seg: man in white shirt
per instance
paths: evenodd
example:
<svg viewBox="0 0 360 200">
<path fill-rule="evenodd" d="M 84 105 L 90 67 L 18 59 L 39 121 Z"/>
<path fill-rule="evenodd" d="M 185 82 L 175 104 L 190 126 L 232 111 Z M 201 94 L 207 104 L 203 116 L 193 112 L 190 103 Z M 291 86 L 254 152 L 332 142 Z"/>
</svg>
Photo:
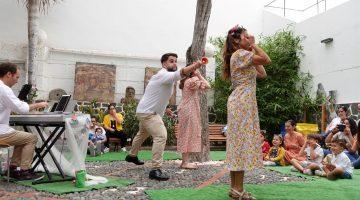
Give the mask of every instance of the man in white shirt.
<svg viewBox="0 0 360 200">
<path fill-rule="evenodd" d="M 45 102 L 42 102 L 29 105 L 26 103 L 19 100 L 14 94 L 11 87 L 17 83 L 20 76 L 20 71 L 15 64 L 11 63 L 2 63 L 0 66 L 0 144 L 4 144 L 14 146 L 14 149 L 9 169 L 10 171 L 10 176 L 15 179 L 21 180 L 25 180 L 36 179 L 40 177 L 29 170 L 30 169 L 33 158 L 34 151 L 37 140 L 37 136 L 34 134 L 21 131 L 17 131 L 9 126 L 9 120 L 11 111 L 18 113 L 25 113 L 31 110 L 39 108 L 43 108 L 49 105 Z"/>
<path fill-rule="evenodd" d="M 136 113 L 139 120 L 139 131 L 133 140 L 133 144 L 128 156 L 126 157 L 126 161 L 139 165 L 145 164 L 138 159 L 137 155 L 143 142 L 151 135 L 153 139 L 152 156 L 152 169 L 149 174 L 149 178 L 152 179 L 164 181 L 170 178 L 161 171 L 161 167 L 163 159 L 163 153 L 165 148 L 167 136 L 167 132 L 162 119 L 170 97 L 173 91 L 173 85 L 179 80 L 187 76 L 192 72 L 201 67 L 202 63 L 198 61 L 177 71 L 177 55 L 173 53 L 168 53 L 161 56 L 162 69 L 150 79 L 144 94 L 138 105 Z"/>
</svg>

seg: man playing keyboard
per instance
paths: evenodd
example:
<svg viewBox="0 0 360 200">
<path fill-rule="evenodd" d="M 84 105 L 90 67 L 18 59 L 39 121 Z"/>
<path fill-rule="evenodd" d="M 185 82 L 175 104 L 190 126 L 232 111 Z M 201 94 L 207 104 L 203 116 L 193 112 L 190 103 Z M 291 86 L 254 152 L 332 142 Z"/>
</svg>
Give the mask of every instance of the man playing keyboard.
<svg viewBox="0 0 360 200">
<path fill-rule="evenodd" d="M 16 65 L 12 63 L 2 63 L 0 66 L 0 144 L 4 144 L 14 146 L 14 149 L 9 169 L 10 171 L 10 177 L 19 180 L 35 180 L 41 177 L 30 171 L 32 161 L 35 147 L 37 140 L 37 136 L 31 133 L 15 130 L 9 126 L 9 120 L 11 111 L 18 113 L 26 113 L 33 109 L 44 108 L 48 106 L 47 102 L 41 102 L 33 104 L 28 104 L 19 100 L 14 94 L 11 87 L 17 83 L 20 76 L 20 71 Z"/>
</svg>

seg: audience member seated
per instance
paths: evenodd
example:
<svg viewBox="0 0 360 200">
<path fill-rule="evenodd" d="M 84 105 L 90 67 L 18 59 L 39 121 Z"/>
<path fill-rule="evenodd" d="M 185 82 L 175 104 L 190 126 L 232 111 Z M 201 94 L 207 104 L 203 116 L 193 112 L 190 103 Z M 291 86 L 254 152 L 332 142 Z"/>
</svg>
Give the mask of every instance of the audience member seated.
<svg viewBox="0 0 360 200">
<path fill-rule="evenodd" d="M 352 161 L 352 164 L 355 169 L 360 169 L 360 158 L 359 154 L 356 154 L 356 152 L 360 153 L 360 126 L 358 126 L 358 131 L 357 133 L 354 141 L 351 148 L 350 147 L 349 151 L 352 155 L 354 157 L 354 161 Z"/>
<path fill-rule="evenodd" d="M 331 144 L 331 150 L 332 154 L 327 155 L 323 161 L 323 166 L 320 171 L 315 171 L 317 175 L 323 176 L 328 178 L 329 180 L 344 179 L 351 179 L 352 177 L 353 168 L 350 159 L 345 155 L 344 150 L 346 147 L 346 141 L 343 139 L 335 139 Z"/>
<path fill-rule="evenodd" d="M 270 149 L 270 145 L 268 141 L 266 139 L 266 131 L 264 130 L 262 130 L 260 131 L 261 135 L 260 135 L 262 144 L 262 148 L 263 160 L 267 154 L 268 154 Z"/>
<path fill-rule="evenodd" d="M 300 156 L 304 155 L 306 156 L 306 160 L 302 161 L 300 161 L 295 158 L 291 159 L 291 163 L 294 168 L 291 168 L 296 171 L 296 170 L 302 173 L 310 175 L 315 175 L 315 170 L 319 170 L 322 165 L 321 163 L 324 157 L 323 149 L 321 147 L 318 143 L 321 137 L 320 135 L 316 134 L 308 134 L 305 140 L 305 145 L 303 145 L 299 153 Z"/>
<path fill-rule="evenodd" d="M 89 147 L 90 155 L 92 156 L 96 156 L 104 153 L 105 147 L 104 145 L 106 141 L 106 136 L 103 135 L 103 129 L 99 127 L 96 129 L 94 134 L 90 134 L 89 137 Z"/>
<path fill-rule="evenodd" d="M 95 116 L 91 116 L 91 121 L 89 129 L 90 130 L 90 134 L 94 134 L 96 129 L 99 128 L 101 128 L 104 136 L 105 136 L 106 131 L 105 130 L 99 122 L 97 122 L 97 120 Z"/>
<path fill-rule="evenodd" d="M 351 147 L 354 142 L 354 135 L 356 134 L 357 130 L 356 122 L 355 121 L 348 118 L 346 118 L 342 123 L 337 125 L 333 130 L 327 137 L 325 141 L 328 144 L 337 139 L 344 139 L 346 142 L 346 148 L 345 153 L 349 158 L 352 162 L 356 160 L 357 156 L 358 157 L 356 153 L 349 152 L 348 150 L 352 148 Z"/>
<path fill-rule="evenodd" d="M 326 146 L 325 143 L 326 143 L 325 141 L 328 136 L 331 132 L 336 131 L 333 129 L 337 128 L 338 124 L 340 124 L 345 121 L 346 117 L 347 119 L 348 112 L 347 114 L 348 108 L 344 106 L 340 106 L 337 111 L 337 113 L 338 117 L 335 117 L 327 127 L 324 133 L 321 133 L 322 139 L 322 141 L 320 141 L 320 146 L 321 144 L 324 148 Z M 357 123 L 352 119 L 350 119 L 350 124 L 353 124 L 353 122 Z M 325 155 L 330 152 L 325 150 Z M 352 128 L 352 132 L 356 132 L 356 127 L 354 131 Z"/>
<path fill-rule="evenodd" d="M 127 139 L 127 135 L 124 133 L 122 125 L 123 121 L 123 117 L 120 113 L 116 113 L 115 105 L 116 104 L 112 103 L 108 106 L 108 113 L 110 114 L 105 115 L 103 121 L 104 128 L 106 129 L 106 136 L 107 140 L 105 144 L 105 146 L 109 148 L 109 138 L 119 138 L 122 151 L 126 151 L 125 147 Z"/>
<path fill-rule="evenodd" d="M 296 125 L 295 121 L 293 120 L 288 120 L 285 124 L 285 128 L 286 132 L 284 140 L 284 144 L 286 152 L 285 153 L 285 159 L 287 163 L 290 163 L 292 159 L 295 159 L 299 161 L 303 161 L 306 159 L 305 155 L 299 155 L 299 153 L 301 149 L 305 143 L 304 138 L 302 134 L 295 131 Z"/>
<path fill-rule="evenodd" d="M 9 168 L 10 177 L 19 180 L 36 180 L 43 177 L 34 173 L 30 170 L 33 159 L 34 150 L 38 139 L 36 134 L 16 130 L 9 126 L 10 112 L 22 113 L 26 113 L 32 110 L 49 106 L 46 102 L 41 102 L 33 104 L 28 104 L 19 100 L 15 95 L 11 88 L 11 87 L 17 83 L 20 77 L 20 71 L 16 64 L 10 63 L 2 63 L 0 66 L 0 144 L 4 145 L 14 146 L 14 150 L 12 156 Z"/>
<path fill-rule="evenodd" d="M 266 166 L 285 166 L 285 150 L 282 146 L 282 136 L 280 135 L 274 135 L 272 142 L 273 146 L 270 149 L 268 153 L 265 157 L 263 163 Z"/>
</svg>

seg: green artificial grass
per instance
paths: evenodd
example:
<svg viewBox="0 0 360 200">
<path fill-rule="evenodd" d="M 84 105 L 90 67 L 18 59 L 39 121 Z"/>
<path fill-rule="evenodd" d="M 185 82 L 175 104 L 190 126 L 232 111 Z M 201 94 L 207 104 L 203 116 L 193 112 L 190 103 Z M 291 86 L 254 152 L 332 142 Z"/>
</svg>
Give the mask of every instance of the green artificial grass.
<svg viewBox="0 0 360 200">
<path fill-rule="evenodd" d="M 225 160 L 226 156 L 226 151 L 210 151 L 210 159 L 214 161 L 221 161 Z"/>
<path fill-rule="evenodd" d="M 107 162 L 116 161 L 124 161 L 127 154 L 126 152 L 109 152 L 95 157 L 87 156 L 86 159 L 87 162 L 102 161 L 109 161 Z M 210 154 L 210 159 L 216 161 L 225 160 L 226 152 L 224 151 L 211 151 Z M 164 160 L 176 160 L 181 159 L 181 155 L 175 151 L 165 151 L 164 154 Z M 139 159 L 144 160 L 150 160 L 152 159 L 152 155 L 151 151 L 147 150 L 142 150 L 144 151 L 140 151 L 138 155 Z"/>
<path fill-rule="evenodd" d="M 325 199 L 330 200 L 338 200 L 343 199 L 352 200 L 359 199 L 360 195 L 360 170 L 354 170 L 353 179 L 340 179 L 335 181 L 331 181 L 324 178 L 314 178 L 309 181 L 299 182 L 287 182 L 272 184 L 265 184 L 259 185 L 249 184 L 245 185 L 245 189 L 249 191 L 259 200 L 296 200 L 300 199 L 323 200 Z M 181 200 L 193 199 L 202 200 L 225 200 L 229 199 L 228 195 L 229 185 L 213 185 L 200 189 L 184 188 L 178 189 L 156 190 L 147 190 L 146 192 L 151 200 L 166 200 L 164 199 Z M 275 170 L 285 174 L 292 174 L 289 167 L 278 167 L 280 168 Z"/>
<path fill-rule="evenodd" d="M 99 189 L 111 187 L 117 187 L 126 186 L 134 183 L 133 181 L 129 180 L 125 180 L 117 178 L 111 177 L 107 177 L 108 181 L 107 183 L 94 185 L 85 187 L 83 188 L 79 188 L 75 187 L 75 183 L 71 181 L 58 182 L 52 183 L 47 183 L 32 185 L 32 181 L 20 181 L 15 183 L 22 185 L 29 186 L 39 191 L 49 192 L 55 194 L 62 194 L 69 193 L 86 191 L 95 189 Z"/>
<path fill-rule="evenodd" d="M 89 156 L 86 157 L 86 161 L 88 162 L 99 161 L 124 161 L 127 154 L 126 152 L 110 152 L 97 156 L 93 157 Z M 181 156 L 174 151 L 165 151 L 164 154 L 164 160 L 174 160 L 181 159 Z M 152 158 L 152 152 L 147 150 L 145 150 L 139 152 L 138 156 L 140 160 L 151 160 Z"/>
<path fill-rule="evenodd" d="M 291 166 L 266 166 L 265 168 L 271 171 L 275 171 L 283 174 L 296 176 L 301 177 L 303 177 L 309 179 L 317 179 L 322 177 L 315 176 L 311 176 L 297 172 L 293 172 L 290 170 Z"/>
</svg>

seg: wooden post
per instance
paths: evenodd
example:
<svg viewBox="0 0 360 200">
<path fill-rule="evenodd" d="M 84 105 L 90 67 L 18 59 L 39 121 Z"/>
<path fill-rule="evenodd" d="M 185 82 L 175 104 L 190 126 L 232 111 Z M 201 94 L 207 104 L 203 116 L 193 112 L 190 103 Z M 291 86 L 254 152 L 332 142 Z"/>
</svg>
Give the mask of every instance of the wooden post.
<svg viewBox="0 0 360 200">
<path fill-rule="evenodd" d="M 321 132 L 325 132 L 326 126 L 327 125 L 326 118 L 327 120 L 326 111 L 326 106 L 327 105 L 323 104 L 321 106 L 322 115 L 321 113 Z"/>
</svg>

